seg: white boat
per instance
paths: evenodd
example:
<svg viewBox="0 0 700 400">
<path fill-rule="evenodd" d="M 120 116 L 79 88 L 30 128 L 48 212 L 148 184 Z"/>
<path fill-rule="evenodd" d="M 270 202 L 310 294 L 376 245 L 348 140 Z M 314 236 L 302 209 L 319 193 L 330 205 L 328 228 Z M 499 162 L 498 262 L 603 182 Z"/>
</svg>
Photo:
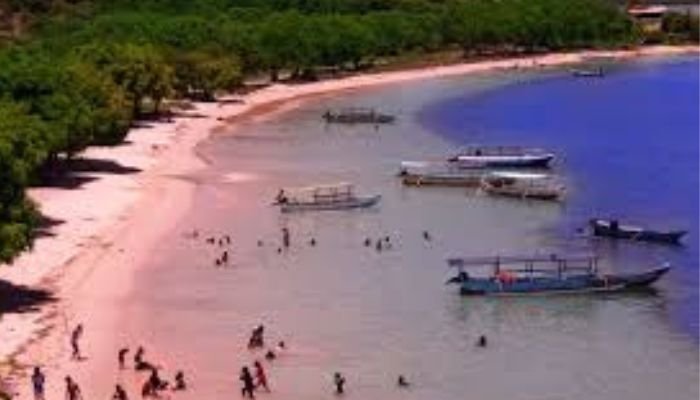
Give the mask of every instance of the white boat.
<svg viewBox="0 0 700 400">
<path fill-rule="evenodd" d="M 299 188 L 293 188 L 281 189 L 276 198 L 274 204 L 280 207 L 281 212 L 311 211 L 342 210 L 373 207 L 381 199 L 381 195 L 359 196 L 354 193 L 354 185 L 347 183 L 338 183 L 336 184 L 323 185 Z"/>
<path fill-rule="evenodd" d="M 482 190 L 491 195 L 519 198 L 545 200 L 561 200 L 565 194 L 565 188 L 563 184 L 552 175 L 533 173 L 511 172 L 492 172 L 483 179 L 481 185 Z"/>
<path fill-rule="evenodd" d="M 440 163 L 403 161 L 401 167 L 399 174 L 403 184 L 409 186 L 432 186 L 455 187 L 479 187 L 480 183 L 487 172 L 485 169 L 467 169 L 459 168 L 452 163 L 438 162 Z"/>
<path fill-rule="evenodd" d="M 447 160 L 458 165 L 463 168 L 482 168 L 486 167 L 497 168 L 547 168 L 555 157 L 553 153 L 538 149 L 502 146 L 477 146 L 464 149 L 459 154 Z"/>
</svg>

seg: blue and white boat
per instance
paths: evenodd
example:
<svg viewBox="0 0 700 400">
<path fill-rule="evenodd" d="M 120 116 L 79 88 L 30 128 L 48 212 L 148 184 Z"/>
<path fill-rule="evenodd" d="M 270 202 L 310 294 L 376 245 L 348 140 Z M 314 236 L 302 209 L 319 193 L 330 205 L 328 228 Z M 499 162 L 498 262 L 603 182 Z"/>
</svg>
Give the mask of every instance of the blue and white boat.
<svg viewBox="0 0 700 400">
<path fill-rule="evenodd" d="M 606 275 L 598 272 L 596 256 L 562 256 L 555 254 L 521 257 L 523 256 L 504 256 L 473 258 L 453 258 L 448 260 L 449 265 L 458 269 L 458 274 L 447 283 L 459 284 L 461 295 L 512 295 L 535 294 L 577 293 L 602 293 L 622 291 L 648 287 L 667 273 L 671 268 L 667 265 L 638 274 L 618 274 Z M 491 273 L 486 276 L 473 276 L 465 270 L 491 269 Z"/>
<path fill-rule="evenodd" d="M 463 168 L 548 168 L 555 157 L 555 154 L 541 149 L 527 148 L 511 146 L 471 146 L 463 149 L 456 155 L 447 160 Z"/>
</svg>

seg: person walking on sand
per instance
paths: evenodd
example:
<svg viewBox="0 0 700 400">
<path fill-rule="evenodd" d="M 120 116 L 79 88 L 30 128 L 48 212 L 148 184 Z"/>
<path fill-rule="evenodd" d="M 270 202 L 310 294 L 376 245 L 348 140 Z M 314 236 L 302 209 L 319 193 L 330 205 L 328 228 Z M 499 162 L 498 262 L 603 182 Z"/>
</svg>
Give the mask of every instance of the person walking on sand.
<svg viewBox="0 0 700 400">
<path fill-rule="evenodd" d="M 80 388 L 77 384 L 70 376 L 65 376 L 66 389 L 65 396 L 66 400 L 83 400 Z"/>
<path fill-rule="evenodd" d="M 120 384 L 116 384 L 115 391 L 112 397 L 112 400 L 128 400 L 128 396 L 127 396 L 126 392 Z"/>
<path fill-rule="evenodd" d="M 256 360 L 254 363 L 255 372 L 256 386 L 258 388 L 262 387 L 266 392 L 270 392 L 265 372 L 260 362 Z"/>
<path fill-rule="evenodd" d="M 242 386 L 241 393 L 243 398 L 247 397 L 254 400 L 254 389 L 255 387 L 253 378 L 248 368 L 249 367 L 244 366 L 241 371 L 240 378 L 242 382 Z"/>
<path fill-rule="evenodd" d="M 79 341 L 82 336 L 83 332 L 83 324 L 78 324 L 71 334 L 72 359 L 76 360 L 80 360 L 82 358 L 79 345 Z"/>
<path fill-rule="evenodd" d="M 31 377 L 32 386 L 33 390 L 34 398 L 36 400 L 44 400 L 45 387 L 45 374 L 41 371 L 40 367 L 36 366 Z"/>
<path fill-rule="evenodd" d="M 344 394 L 344 386 L 346 381 L 345 379 L 340 372 L 335 372 L 334 377 L 334 383 L 336 388 L 335 392 L 338 396 Z"/>
</svg>

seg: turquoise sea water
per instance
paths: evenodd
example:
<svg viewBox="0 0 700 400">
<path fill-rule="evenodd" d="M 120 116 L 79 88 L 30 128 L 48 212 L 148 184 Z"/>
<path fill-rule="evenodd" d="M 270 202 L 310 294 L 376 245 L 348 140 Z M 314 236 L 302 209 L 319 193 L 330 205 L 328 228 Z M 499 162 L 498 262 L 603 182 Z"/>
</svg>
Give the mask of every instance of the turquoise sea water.
<svg viewBox="0 0 700 400">
<path fill-rule="evenodd" d="M 249 333 L 256 324 L 264 322 L 269 341 L 286 340 L 289 351 L 267 367 L 273 392 L 259 397 L 273 399 L 332 399 L 332 373 L 340 370 L 348 378 L 346 398 L 387 400 L 476 398 L 485 400 L 698 399 L 698 349 L 693 312 L 697 312 L 697 210 L 689 210 L 697 201 L 697 137 L 689 134 L 687 111 L 698 97 L 653 102 L 661 88 L 680 80 L 674 99 L 693 83 L 686 61 L 669 63 L 637 63 L 621 67 L 606 79 L 578 81 L 559 71 L 505 71 L 400 84 L 340 93 L 308 101 L 290 111 L 247 120 L 227 134 L 215 135 L 198 149 L 209 167 L 186 179 L 197 184 L 193 207 L 171 235 L 163 240 L 133 291 L 135 301 L 122 335 L 145 345 L 149 354 L 164 365 L 185 369 L 193 389 L 181 398 L 226 399 L 239 396 L 239 369 L 263 354 L 245 349 Z M 451 274 L 444 261 L 451 256 L 513 253 L 570 248 L 598 250 L 605 258 L 602 267 L 609 271 L 641 270 L 669 258 L 677 266 L 654 294 L 517 298 L 464 298 L 444 282 Z M 444 157 L 469 142 L 511 143 L 549 147 L 563 156 L 556 169 L 567 177 L 572 190 L 565 205 L 498 199 L 460 189 L 406 188 L 395 178 L 400 161 Z M 270 203 L 280 187 L 353 181 L 361 192 L 382 194 L 380 206 L 368 211 L 281 215 Z M 655 224 L 681 225 L 693 230 L 682 249 L 607 243 L 576 236 L 575 231 L 592 214 L 613 214 Z M 325 109 L 349 106 L 374 106 L 398 116 L 397 124 L 383 128 L 326 126 L 320 118 Z M 230 234 L 230 267 L 216 268 L 213 260 L 225 249 L 205 243 L 206 236 Z M 650 102 L 674 118 L 659 117 L 666 129 L 649 131 L 650 121 L 628 128 L 619 118 L 655 118 Z M 392 249 L 380 252 L 362 245 L 365 238 L 391 237 Z M 292 248 L 278 254 L 283 226 L 292 232 Z M 401 373 L 415 384 L 408 390 L 396 389 L 396 378 Z M 474 347 L 480 334 L 490 337 L 487 350 Z M 683 174 L 677 177 L 678 165 L 668 160 L 683 160 Z M 196 241 L 185 234 L 195 229 L 201 233 Z M 431 231 L 433 241 L 423 241 L 422 231 Z M 624 96 L 607 87 L 618 82 Z"/>
</svg>

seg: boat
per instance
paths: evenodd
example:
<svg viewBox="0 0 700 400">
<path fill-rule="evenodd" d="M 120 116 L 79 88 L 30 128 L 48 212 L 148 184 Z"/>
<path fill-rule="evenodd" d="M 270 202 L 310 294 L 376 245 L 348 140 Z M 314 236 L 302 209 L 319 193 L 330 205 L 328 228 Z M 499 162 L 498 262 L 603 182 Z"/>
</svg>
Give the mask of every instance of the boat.
<svg viewBox="0 0 700 400">
<path fill-rule="evenodd" d="M 682 230 L 661 231 L 646 229 L 642 227 L 624 224 L 620 224 L 618 220 L 596 219 L 591 219 L 589 223 L 593 230 L 593 235 L 598 236 L 610 237 L 617 239 L 626 239 L 638 241 L 659 242 L 673 244 L 679 244 L 681 239 L 688 231 Z"/>
<path fill-rule="evenodd" d="M 468 170 L 456 168 L 450 164 L 440 163 L 408 162 L 402 162 L 399 174 L 404 185 L 411 186 L 432 186 L 455 187 L 479 187 L 486 171 L 476 169 Z"/>
<path fill-rule="evenodd" d="M 368 208 L 377 204 L 381 200 L 381 195 L 359 196 L 354 193 L 354 185 L 347 183 L 337 183 L 337 184 L 313 186 L 311 187 L 281 189 L 276 197 L 274 204 L 280 207 L 281 212 L 286 213 L 290 212 L 307 211 L 342 210 Z"/>
<path fill-rule="evenodd" d="M 605 76 L 605 72 L 604 72 L 603 68 L 599 67 L 597 68 L 585 68 L 587 69 L 580 68 L 572 70 L 572 74 L 574 77 L 593 78 L 601 78 Z"/>
<path fill-rule="evenodd" d="M 570 255 L 544 254 L 531 256 L 504 256 L 448 259 L 448 265 L 457 268 L 459 274 L 448 280 L 448 284 L 459 284 L 461 295 L 516 295 L 539 294 L 608 293 L 647 288 L 671 270 L 668 264 L 641 273 L 627 274 L 601 274 L 597 269 L 597 257 L 586 255 Z M 485 269 L 491 268 L 491 272 L 484 276 L 473 276 L 465 270 Z"/>
<path fill-rule="evenodd" d="M 504 146 L 473 146 L 462 150 L 456 155 L 447 160 L 463 168 L 481 168 L 485 167 L 496 168 L 548 168 L 556 156 L 552 153 L 540 149 Z"/>
<path fill-rule="evenodd" d="M 483 178 L 480 186 L 483 191 L 491 195 L 517 198 L 555 201 L 562 200 L 565 194 L 565 187 L 554 176 L 546 174 L 518 172 L 507 172 L 498 171 L 490 173 Z"/>
<path fill-rule="evenodd" d="M 328 123 L 355 124 L 359 123 L 372 124 L 389 124 L 395 122 L 396 118 L 395 116 L 378 112 L 374 109 L 358 108 L 351 108 L 334 111 L 327 110 L 323 115 L 323 119 Z"/>
</svg>

